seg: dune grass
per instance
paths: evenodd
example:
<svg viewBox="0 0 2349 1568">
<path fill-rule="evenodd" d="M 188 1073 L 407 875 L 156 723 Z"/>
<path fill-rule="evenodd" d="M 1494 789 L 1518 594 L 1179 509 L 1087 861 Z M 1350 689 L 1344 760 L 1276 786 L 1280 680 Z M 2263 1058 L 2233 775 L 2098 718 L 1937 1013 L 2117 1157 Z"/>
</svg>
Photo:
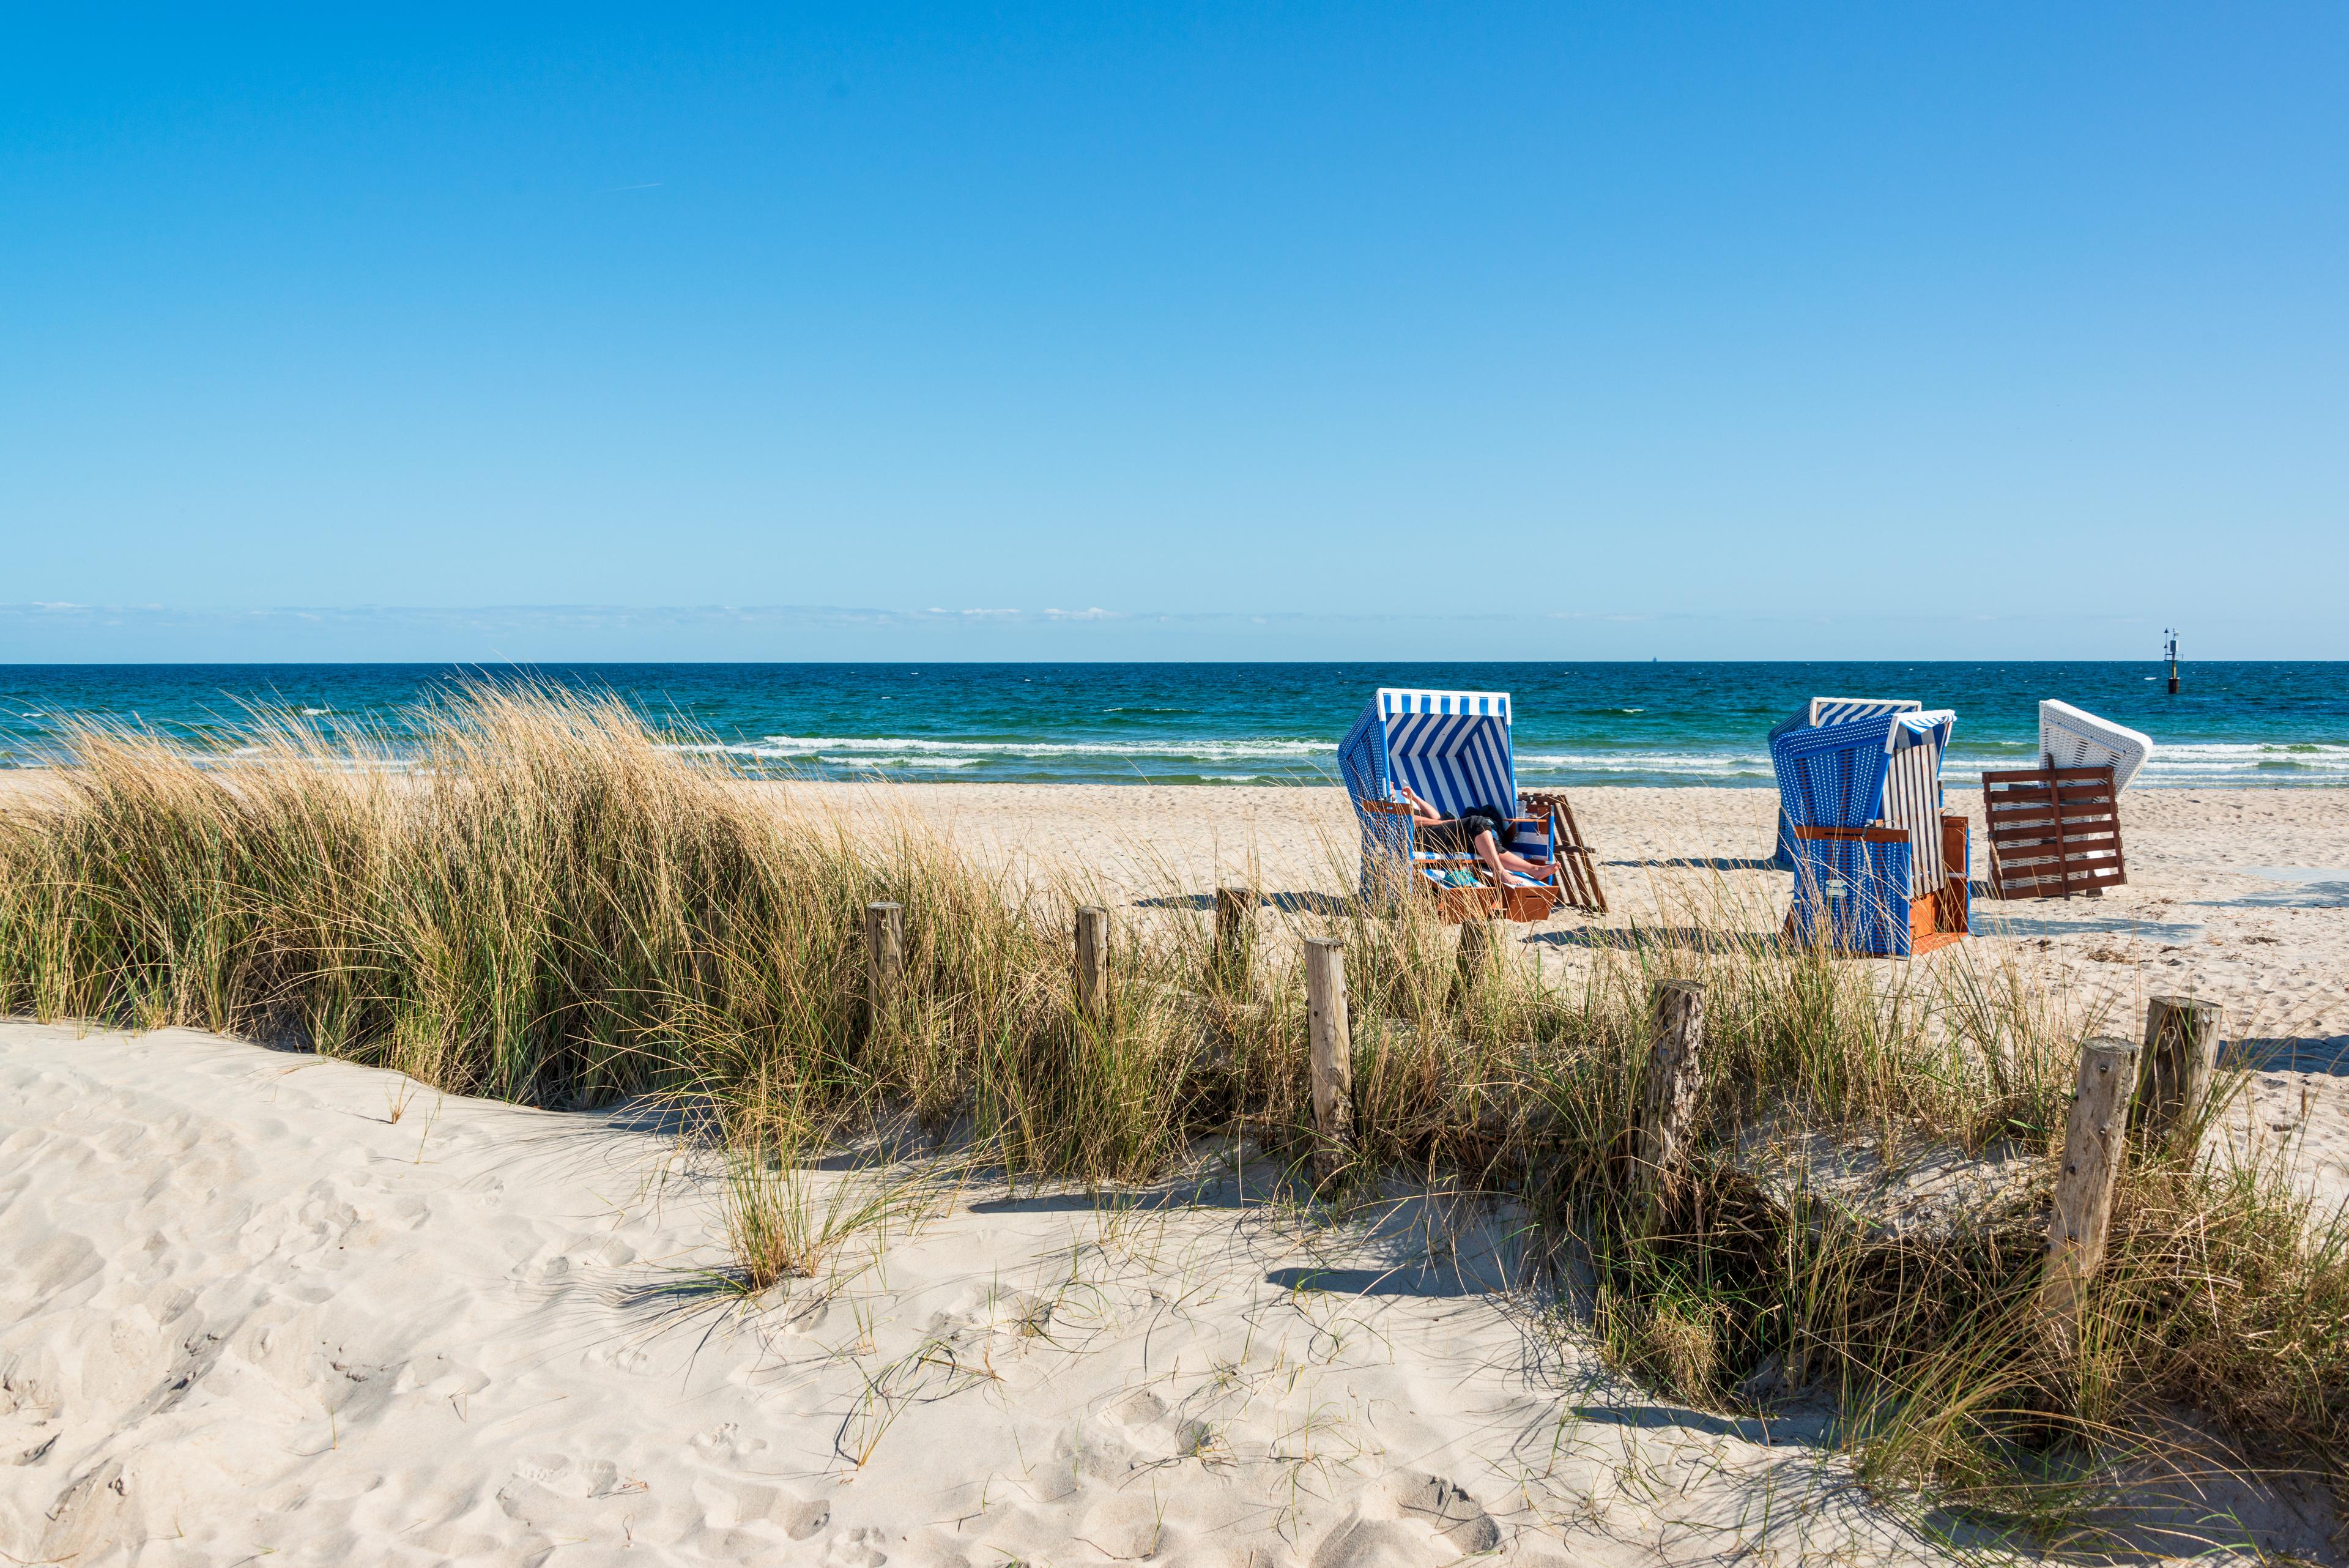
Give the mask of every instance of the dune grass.
<svg viewBox="0 0 2349 1568">
<path fill-rule="evenodd" d="M 2349 1234 L 2311 1213 L 2275 1168 L 2240 1169 L 2137 1152 L 2123 1179 L 2110 1257 L 2075 1356 L 2051 1353 L 2029 1310 L 2041 1263 L 2036 1221 L 1977 1225 L 1934 1245 L 1886 1245 L 1857 1225 L 1775 1208 L 1736 1154 L 1754 1130 L 1800 1125 L 1871 1147 L 2003 1145 L 2050 1163 L 2085 1020 L 2026 971 L 1972 943 L 1928 966 L 1869 966 L 1779 949 L 1766 912 L 1720 905 L 1688 910 L 1676 937 L 1601 949 L 1571 984 L 1506 956 L 1464 976 L 1449 932 L 1419 909 L 1274 915 L 1242 954 L 1212 952 L 1206 915 L 1186 908 L 1120 923 L 1107 1013 L 1089 1018 L 1071 995 L 1067 930 L 1075 888 L 1013 886 L 883 809 L 851 819 L 747 787 L 701 753 L 662 746 L 622 704 L 537 690 L 474 687 L 424 714 L 398 769 L 267 714 L 236 754 L 191 760 L 152 736 L 78 731 L 54 800 L 0 815 L 0 1011 L 235 1033 L 398 1070 L 437 1088 L 560 1108 L 667 1094 L 716 1107 L 729 1235 L 745 1291 L 816 1270 L 850 1233 L 909 1214 L 916 1200 L 885 1182 L 846 1199 L 815 1197 L 800 1174 L 819 1147 L 864 1129 L 910 1125 L 1017 1179 L 1133 1182 L 1163 1170 L 1201 1137 L 1239 1135 L 1283 1163 L 1309 1150 L 1306 1012 L 1296 937 L 1343 935 L 1355 1020 L 1358 1162 L 1338 1200 L 1391 1173 L 1436 1173 L 1526 1208 L 1565 1300 L 1615 1364 L 1681 1400 L 1727 1410 L 1798 1397 L 1830 1402 L 1868 1480 L 2044 1531 L 2075 1516 L 2151 1416 L 2194 1409 L 2260 1461 L 2338 1470 L 2349 1439 Z M 1667 1225 L 1632 1212 L 1629 1180 L 1651 987 L 1670 977 L 1708 987 L 1702 1154 Z M 859 912 L 880 898 L 906 908 L 905 992 L 868 1017 Z"/>
</svg>

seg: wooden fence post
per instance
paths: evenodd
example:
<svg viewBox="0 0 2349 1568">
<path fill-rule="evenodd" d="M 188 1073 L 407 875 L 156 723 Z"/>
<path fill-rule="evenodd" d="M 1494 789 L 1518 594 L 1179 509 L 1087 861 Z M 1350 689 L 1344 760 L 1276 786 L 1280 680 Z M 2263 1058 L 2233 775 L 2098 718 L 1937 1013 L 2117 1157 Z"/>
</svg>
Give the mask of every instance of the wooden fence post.
<svg viewBox="0 0 2349 1568">
<path fill-rule="evenodd" d="M 1702 1084 L 1703 986 L 1700 982 L 1679 981 L 1660 982 L 1653 994 L 1651 1044 L 1643 1083 L 1643 1098 L 1635 1185 L 1650 1231 L 1659 1228 L 1687 1159 Z"/>
<path fill-rule="evenodd" d="M 2115 1189 L 2123 1157 L 2138 1049 L 2127 1040 L 2099 1036 L 2083 1045 L 2077 1085 L 2069 1114 L 2049 1228 L 2049 1251 L 2040 1304 L 2044 1321 L 2066 1354 L 2075 1345 L 2077 1326 L 2088 1287 L 2104 1262 Z"/>
<path fill-rule="evenodd" d="M 1329 938 L 1307 938 L 1305 943 L 1306 975 L 1309 1014 L 1311 1094 L 1316 1135 L 1313 1165 L 1316 1186 L 1326 1184 L 1345 1161 L 1352 1142 L 1351 1064 L 1343 940 Z"/>
<path fill-rule="evenodd" d="M 864 907 L 864 928 L 867 956 L 866 993 L 869 1029 L 877 1031 L 892 1010 L 902 989 L 905 960 L 905 917 L 902 904 L 874 900 Z"/>
<path fill-rule="evenodd" d="M 1098 1023 L 1107 1016 L 1109 991 L 1110 911 L 1105 908 L 1089 905 L 1076 910 L 1073 981 L 1075 998 L 1081 1014 Z"/>
<path fill-rule="evenodd" d="M 2157 1143 L 2178 1153 L 2191 1152 L 2179 1147 L 2194 1133 L 2211 1084 L 2223 1026 L 2223 1011 L 2216 1002 L 2159 995 L 2148 1002 L 2135 1116 L 2149 1147 Z"/>
<path fill-rule="evenodd" d="M 1237 981 L 1246 978 L 1253 942 L 1253 914 L 1257 900 L 1252 888 L 1227 886 L 1218 888 L 1216 893 L 1216 919 L 1214 942 L 1210 963 L 1212 971 L 1219 977 Z"/>
</svg>

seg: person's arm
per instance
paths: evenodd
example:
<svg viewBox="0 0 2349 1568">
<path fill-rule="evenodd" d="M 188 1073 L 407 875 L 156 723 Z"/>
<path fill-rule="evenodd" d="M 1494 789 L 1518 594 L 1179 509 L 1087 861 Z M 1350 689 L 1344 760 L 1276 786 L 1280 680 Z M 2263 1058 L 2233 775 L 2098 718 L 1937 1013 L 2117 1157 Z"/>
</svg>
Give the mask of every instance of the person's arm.
<svg viewBox="0 0 2349 1568">
<path fill-rule="evenodd" d="M 1396 786 L 1406 804 L 1412 807 L 1414 820 L 1423 824 L 1438 823 L 1446 820 L 1433 806 L 1416 794 L 1407 784 L 1398 783 Z"/>
</svg>

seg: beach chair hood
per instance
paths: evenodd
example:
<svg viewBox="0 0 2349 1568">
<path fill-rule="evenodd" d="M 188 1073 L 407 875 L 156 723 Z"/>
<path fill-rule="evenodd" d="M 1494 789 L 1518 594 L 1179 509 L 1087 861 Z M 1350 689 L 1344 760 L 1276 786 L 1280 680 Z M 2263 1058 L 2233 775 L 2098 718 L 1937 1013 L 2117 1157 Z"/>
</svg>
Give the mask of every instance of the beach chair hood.
<svg viewBox="0 0 2349 1568">
<path fill-rule="evenodd" d="M 1773 746 L 1782 737 L 1799 729 L 1845 723 L 1891 713 L 1920 711 L 1922 704 L 1914 700 L 1839 697 L 1815 697 L 1768 731 L 1767 741 Z M 1792 869 L 1797 861 L 1792 837 L 1793 817 L 1782 803 L 1772 864 L 1780 869 Z"/>
<path fill-rule="evenodd" d="M 2147 735 L 2057 701 L 2048 700 L 2039 703 L 2040 743 L 2044 765 L 2054 768 L 2107 767 L 2113 769 L 2115 789 L 2125 789 L 2153 752 L 2154 743 Z"/>
<path fill-rule="evenodd" d="M 1771 744 L 1783 806 L 1794 823 L 1802 826 L 1857 829 L 1881 821 L 1910 828 L 1916 842 L 1911 894 L 1939 887 L 1943 872 L 1939 845 L 1940 766 L 1956 720 L 1952 710 L 1889 712 L 1851 722 L 1798 728 L 1778 735 Z"/>
<path fill-rule="evenodd" d="M 1772 742 L 1796 729 L 1844 723 L 1889 713 L 1920 711 L 1923 704 L 1914 700 L 1831 697 L 1816 697 L 1769 731 L 1767 739 Z"/>
<path fill-rule="evenodd" d="M 1354 803 L 1396 799 L 1396 784 L 1406 784 L 1442 812 L 1451 815 L 1476 806 L 1495 806 L 1505 813 L 1514 812 L 1517 799 L 1511 738 L 1511 711 L 1509 693 L 1380 688 L 1340 746 L 1340 769 Z"/>
</svg>

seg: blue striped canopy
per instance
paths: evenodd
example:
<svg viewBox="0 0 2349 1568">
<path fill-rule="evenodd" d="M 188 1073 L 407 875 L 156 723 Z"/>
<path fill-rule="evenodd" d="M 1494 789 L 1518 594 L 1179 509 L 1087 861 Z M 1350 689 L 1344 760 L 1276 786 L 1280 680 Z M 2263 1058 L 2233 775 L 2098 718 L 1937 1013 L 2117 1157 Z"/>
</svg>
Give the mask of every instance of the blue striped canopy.
<svg viewBox="0 0 2349 1568">
<path fill-rule="evenodd" d="M 1511 740 L 1511 701 L 1508 693 L 1380 688 L 1340 746 L 1340 763 L 1350 795 L 1355 801 L 1392 799 L 1396 784 L 1407 784 L 1443 813 L 1455 815 L 1471 807 L 1490 806 L 1513 815 L 1517 801 Z"/>
</svg>

